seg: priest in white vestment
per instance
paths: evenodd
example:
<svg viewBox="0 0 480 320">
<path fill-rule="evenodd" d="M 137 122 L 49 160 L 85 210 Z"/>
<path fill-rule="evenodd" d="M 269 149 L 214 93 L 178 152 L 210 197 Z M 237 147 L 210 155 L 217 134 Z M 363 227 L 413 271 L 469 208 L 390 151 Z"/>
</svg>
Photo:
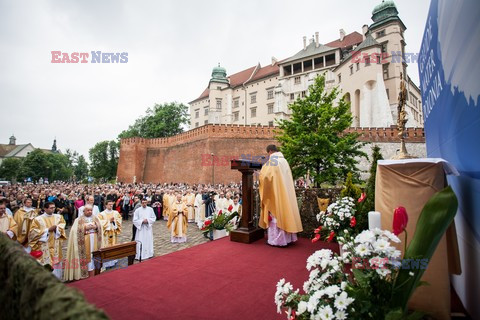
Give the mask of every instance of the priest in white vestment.
<svg viewBox="0 0 480 320">
<path fill-rule="evenodd" d="M 92 211 L 92 215 L 95 216 L 97 216 L 100 212 L 98 206 L 94 205 L 94 197 L 92 196 L 88 196 L 86 201 L 88 205 L 91 205 L 93 209 Z M 83 206 L 78 209 L 78 217 L 80 217 L 84 214 L 84 210 L 85 206 Z"/>
<path fill-rule="evenodd" d="M 137 241 L 137 246 L 135 259 L 138 260 L 143 259 L 141 260 L 147 259 L 153 257 L 154 253 L 153 238 L 153 225 L 156 220 L 155 214 L 152 208 L 147 206 L 148 201 L 146 199 L 142 199 L 141 203 L 141 207 L 135 210 L 133 220 L 133 224 L 137 229 L 135 237 L 135 241 Z"/>
</svg>

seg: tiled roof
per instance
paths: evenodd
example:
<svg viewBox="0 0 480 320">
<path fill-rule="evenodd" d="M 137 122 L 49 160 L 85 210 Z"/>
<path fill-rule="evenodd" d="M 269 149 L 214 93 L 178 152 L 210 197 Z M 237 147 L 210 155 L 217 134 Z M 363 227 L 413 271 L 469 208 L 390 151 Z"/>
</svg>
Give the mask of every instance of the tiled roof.
<svg viewBox="0 0 480 320">
<path fill-rule="evenodd" d="M 234 74 L 228 76 L 230 83 L 230 87 L 232 87 L 233 88 L 243 84 L 244 83 L 248 80 L 249 80 L 253 73 L 257 67 L 258 66 L 254 66 Z"/>
<path fill-rule="evenodd" d="M 338 48 L 344 48 L 359 44 L 363 41 L 363 36 L 359 33 L 355 31 L 344 37 L 343 41 L 340 41 L 340 39 L 327 43 L 326 46 Z"/>
<path fill-rule="evenodd" d="M 5 157 L 7 155 L 17 147 L 19 145 L 2 144 L 0 144 L 0 157 Z"/>
<path fill-rule="evenodd" d="M 270 65 L 260 68 L 255 74 L 251 81 L 255 81 L 266 77 L 271 76 L 278 74 L 279 74 L 279 70 L 278 63 L 277 61 L 274 65 Z"/>
<path fill-rule="evenodd" d="M 314 55 L 330 51 L 337 49 L 336 48 L 320 44 L 317 48 L 315 42 L 311 42 L 306 48 L 307 49 L 303 49 L 293 56 L 283 61 L 282 62 L 282 63 L 286 63 L 297 60 Z"/>
</svg>

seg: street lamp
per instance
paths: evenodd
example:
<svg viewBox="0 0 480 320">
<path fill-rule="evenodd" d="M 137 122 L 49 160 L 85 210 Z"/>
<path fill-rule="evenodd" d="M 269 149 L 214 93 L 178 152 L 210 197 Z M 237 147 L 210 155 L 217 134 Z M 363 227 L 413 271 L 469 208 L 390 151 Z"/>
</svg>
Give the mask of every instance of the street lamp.
<svg viewBox="0 0 480 320">
<path fill-rule="evenodd" d="M 212 159 L 212 184 L 214 188 L 214 164 L 215 166 L 214 161 L 214 154 L 213 152 L 211 153 Z"/>
</svg>

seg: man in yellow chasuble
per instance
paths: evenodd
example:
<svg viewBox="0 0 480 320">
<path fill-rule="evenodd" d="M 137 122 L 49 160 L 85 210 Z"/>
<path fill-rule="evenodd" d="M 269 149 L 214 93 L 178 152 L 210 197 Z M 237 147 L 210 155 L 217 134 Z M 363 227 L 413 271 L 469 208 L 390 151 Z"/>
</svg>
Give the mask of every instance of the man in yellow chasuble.
<svg viewBox="0 0 480 320">
<path fill-rule="evenodd" d="M 261 201 L 261 213 L 259 222 L 259 226 L 264 229 L 268 229 L 268 244 L 275 246 L 285 246 L 297 240 L 296 233 L 303 231 L 298 207 L 291 170 L 288 163 L 281 152 L 280 153 L 275 145 L 269 145 L 266 150 L 269 155 L 269 159 L 263 166 L 260 172 L 259 181 L 259 190 Z"/>
<path fill-rule="evenodd" d="M 43 265 L 49 264 L 53 269 L 53 274 L 60 279 L 62 278 L 62 246 L 63 240 L 66 240 L 65 227 L 66 223 L 62 215 L 58 214 L 54 214 L 55 208 L 55 204 L 52 202 L 46 202 L 44 205 L 44 213 L 33 219 L 28 236 L 29 245 L 32 251 L 41 251 L 43 255 L 39 258 L 39 262 Z"/>
<path fill-rule="evenodd" d="M 15 240 L 16 240 L 17 225 L 15 221 L 11 216 L 6 213 L 6 203 L 3 199 L 0 202 L 0 233 L 3 233 L 7 235 L 10 239 Z"/>
<path fill-rule="evenodd" d="M 75 220 L 70 232 L 65 263 L 64 274 L 64 280 L 68 281 L 84 279 L 94 275 L 94 261 L 92 257 L 92 252 L 102 248 L 102 228 L 101 223 L 97 216 L 93 216 L 93 205 L 87 204 L 84 208 L 83 215 L 79 217 Z"/>
<path fill-rule="evenodd" d="M 176 197 L 177 201 L 172 204 L 172 206 L 168 221 L 167 226 L 171 231 L 171 243 L 182 243 L 187 241 L 187 218 L 188 208 L 182 200 L 182 196 L 179 192 Z"/>
<path fill-rule="evenodd" d="M 32 199 L 26 198 L 24 201 L 24 206 L 15 212 L 14 218 L 18 228 L 16 232 L 17 237 L 17 241 L 24 246 L 25 251 L 29 253 L 31 252 L 31 247 L 29 246 L 28 235 L 30 231 L 32 224 L 33 220 L 38 216 L 39 211 L 32 207 Z"/>
<path fill-rule="evenodd" d="M 114 200 L 107 200 L 106 209 L 98 215 L 102 226 L 103 238 L 103 247 L 109 247 L 117 244 L 117 236 L 121 233 L 122 229 L 122 218 L 118 211 L 114 210 L 113 209 Z"/>
</svg>

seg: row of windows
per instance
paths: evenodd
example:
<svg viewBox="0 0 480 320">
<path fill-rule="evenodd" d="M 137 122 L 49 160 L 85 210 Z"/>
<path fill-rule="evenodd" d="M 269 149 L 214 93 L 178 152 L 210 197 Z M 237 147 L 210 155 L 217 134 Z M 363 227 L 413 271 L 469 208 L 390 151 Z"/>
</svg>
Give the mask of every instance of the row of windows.
<svg viewBox="0 0 480 320">
<path fill-rule="evenodd" d="M 209 111 L 208 106 L 206 107 L 204 107 L 204 116 L 208 116 Z M 201 109 L 195 109 L 195 118 L 199 118 L 200 110 Z"/>
</svg>

